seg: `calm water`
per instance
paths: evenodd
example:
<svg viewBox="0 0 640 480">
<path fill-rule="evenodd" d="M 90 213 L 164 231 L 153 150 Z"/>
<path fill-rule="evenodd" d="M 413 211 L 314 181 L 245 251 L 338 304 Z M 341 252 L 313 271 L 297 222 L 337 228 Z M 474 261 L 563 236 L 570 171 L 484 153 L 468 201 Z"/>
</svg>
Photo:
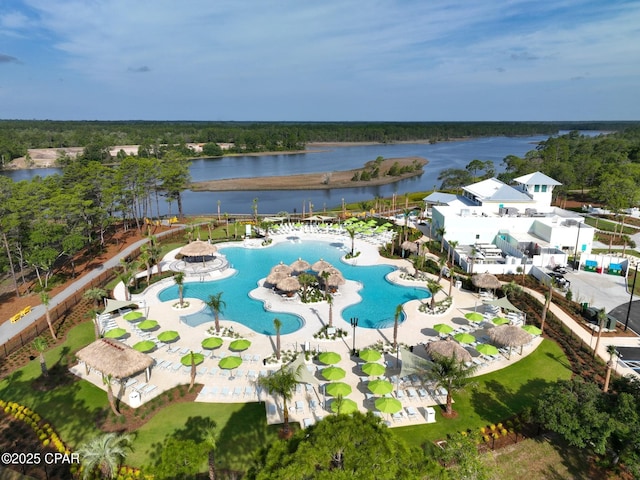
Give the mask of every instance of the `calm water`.
<svg viewBox="0 0 640 480">
<path fill-rule="evenodd" d="M 252 213 L 252 200 L 258 198 L 258 213 L 275 213 L 279 211 L 302 212 L 304 202 L 306 211 L 310 200 L 314 206 L 314 211 L 338 207 L 344 198 L 346 203 L 371 200 L 376 196 L 391 196 L 394 192 L 401 195 L 407 192 L 429 190 L 439 185 L 437 178 L 442 170 L 449 168 L 464 168 L 472 159 L 493 160 L 497 172 L 503 171 L 502 159 L 511 154 L 520 156 L 535 148 L 536 143 L 546 140 L 547 136 L 531 136 L 527 137 L 492 137 L 434 144 L 401 144 L 343 147 L 291 155 L 246 156 L 215 159 L 198 159 L 193 161 L 191 171 L 192 181 L 199 181 L 243 177 L 273 176 L 316 172 L 320 175 L 327 172 L 361 167 L 366 162 L 380 156 L 391 158 L 418 156 L 426 158 L 429 162 L 423 176 L 384 186 L 327 190 L 295 191 L 183 192 L 184 213 L 192 215 L 217 212 L 218 201 L 222 212 L 235 213 Z M 44 169 L 2 172 L 16 181 L 59 173 L 60 169 Z M 163 214 L 169 213 L 169 206 L 165 204 L 160 206 Z M 176 213 L 176 206 L 172 205 L 171 213 Z M 581 132 L 595 135 L 601 132 Z"/>
<path fill-rule="evenodd" d="M 222 299 L 226 304 L 221 317 L 239 322 L 259 333 L 274 335 L 273 319 L 277 317 L 283 323 L 281 334 L 291 333 L 302 327 L 302 321 L 298 316 L 265 310 L 262 302 L 249 297 L 249 292 L 256 288 L 259 280 L 267 276 L 271 268 L 281 262 L 289 264 L 301 257 L 312 264 L 322 258 L 337 267 L 343 274 L 346 279 L 358 281 L 364 286 L 359 292 L 362 301 L 345 309 L 341 315 L 334 309 L 334 325 L 344 328 L 351 328 L 348 319 L 354 317 L 359 318 L 359 326 L 366 328 L 384 328 L 393 325 L 395 310 L 398 305 L 411 300 L 429 298 L 430 294 L 426 288 L 403 287 L 388 282 L 384 277 L 394 269 L 388 266 L 353 266 L 342 263 L 340 259 L 350 248 L 338 242 L 305 241 L 301 243 L 282 243 L 266 249 L 248 249 L 240 247 L 226 247 L 222 251 L 238 273 L 231 278 L 201 283 L 187 283 L 184 287 L 184 296 L 206 300 L 211 293 L 223 292 Z M 177 286 L 172 286 L 159 293 L 160 300 L 167 301 L 179 298 Z M 206 313 L 196 314 L 187 322 L 197 324 L 213 320 L 213 316 L 208 309 Z M 324 323 L 328 322 L 328 309 L 325 303 L 318 303 L 318 314 Z"/>
</svg>

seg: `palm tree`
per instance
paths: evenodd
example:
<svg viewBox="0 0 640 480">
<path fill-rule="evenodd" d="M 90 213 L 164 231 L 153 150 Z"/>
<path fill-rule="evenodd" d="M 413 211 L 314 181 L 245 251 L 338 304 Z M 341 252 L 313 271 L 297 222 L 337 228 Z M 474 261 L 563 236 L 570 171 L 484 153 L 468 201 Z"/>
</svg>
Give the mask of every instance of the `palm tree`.
<svg viewBox="0 0 640 480">
<path fill-rule="evenodd" d="M 282 325 L 282 322 L 277 318 L 275 318 L 273 322 L 274 327 L 276 331 L 276 356 L 277 360 L 280 360 L 281 354 L 281 342 L 280 333 Z"/>
<path fill-rule="evenodd" d="M 513 281 L 510 282 L 506 284 L 503 284 L 501 288 L 503 292 L 508 299 L 512 298 L 522 293 L 522 287 Z"/>
<path fill-rule="evenodd" d="M 453 267 L 455 258 L 454 257 L 455 248 L 458 246 L 459 242 L 454 240 L 452 240 L 448 242 L 449 246 L 448 258 L 451 265 L 451 267 Z"/>
<path fill-rule="evenodd" d="M 553 295 L 553 289 L 555 285 L 555 281 L 552 277 L 549 284 L 549 290 L 546 296 L 545 304 L 542 312 L 541 319 L 541 335 L 544 331 L 545 323 L 547 314 Z"/>
<path fill-rule="evenodd" d="M 450 417 L 454 412 L 452 408 L 452 392 L 461 390 L 468 385 L 470 377 L 475 373 L 477 366 L 473 365 L 468 367 L 457 359 L 455 354 L 451 357 L 446 357 L 438 355 L 433 355 L 433 366 L 427 373 L 428 378 L 436 384 L 436 388 L 445 388 L 447 392 L 445 412 Z"/>
<path fill-rule="evenodd" d="M 103 289 L 98 287 L 94 287 L 89 289 L 84 292 L 83 296 L 84 298 L 94 302 L 94 307 L 97 311 L 100 307 L 100 301 L 107 296 L 107 292 Z"/>
<path fill-rule="evenodd" d="M 149 252 L 151 255 L 152 260 L 157 266 L 157 273 L 160 274 L 162 273 L 161 260 L 160 256 L 161 252 L 161 248 L 158 244 L 156 236 L 151 235 L 150 238 L 149 248 Z"/>
<path fill-rule="evenodd" d="M 436 234 L 440 237 L 441 241 L 441 248 L 440 253 L 443 253 L 444 249 L 444 240 L 445 242 L 444 235 L 446 234 L 446 230 L 444 226 L 440 227 L 439 226 L 436 230 Z"/>
<path fill-rule="evenodd" d="M 205 424 L 204 429 L 203 441 L 208 448 L 208 462 L 209 480 L 216 480 L 215 453 L 219 436 L 215 423 L 212 421 L 210 421 Z"/>
<path fill-rule="evenodd" d="M 331 327 L 333 326 L 333 295 L 327 292 L 326 295 L 326 299 L 327 303 L 329 306 L 329 313 L 328 326 Z"/>
<path fill-rule="evenodd" d="M 151 271 L 152 259 L 152 255 L 147 244 L 146 244 L 141 247 L 141 252 L 139 256 L 139 261 L 145 265 L 146 271 L 146 279 L 147 287 L 150 283 Z"/>
<path fill-rule="evenodd" d="M 282 436 L 289 439 L 290 433 L 288 403 L 292 398 L 294 392 L 299 381 L 299 372 L 303 365 L 299 365 L 295 370 L 288 368 L 282 367 L 277 371 L 267 376 L 259 377 L 258 384 L 271 393 L 280 395 L 283 400 L 283 409 L 284 423 L 282 431 Z"/>
<path fill-rule="evenodd" d="M 219 317 L 223 310 L 226 306 L 226 303 L 221 299 L 223 292 L 219 292 L 213 295 L 209 295 L 208 299 L 205 303 L 207 304 L 214 314 L 215 326 L 216 333 L 219 333 L 220 331 Z"/>
<path fill-rule="evenodd" d="M 47 347 L 47 341 L 42 337 L 36 337 L 33 341 L 33 345 L 35 349 L 39 352 L 39 356 L 42 376 L 48 377 L 48 371 L 44 355 Z"/>
<path fill-rule="evenodd" d="M 112 386 L 111 381 L 112 383 L 112 376 L 103 374 L 102 377 L 103 385 L 105 385 L 107 389 L 107 393 L 108 401 L 113 412 L 117 417 L 123 415 L 118 411 L 115 400 L 115 397 L 113 393 Z"/>
<path fill-rule="evenodd" d="M 350 256 L 352 257 L 354 256 L 355 240 L 356 231 L 354 227 L 353 226 L 349 226 L 345 228 L 351 239 L 351 249 Z"/>
<path fill-rule="evenodd" d="M 609 345 L 606 350 L 610 357 L 607 363 L 607 367 L 604 386 L 602 390 L 606 393 L 608 391 L 611 373 L 613 365 L 613 359 L 614 355 L 619 355 L 615 345 Z"/>
<path fill-rule="evenodd" d="M 403 305 L 401 304 L 396 307 L 394 315 L 394 321 L 393 342 L 393 348 L 396 349 L 397 347 L 397 340 L 398 330 L 399 320 L 403 312 Z"/>
<path fill-rule="evenodd" d="M 58 340 L 52 324 L 49 308 L 50 301 L 50 297 L 47 292 L 40 292 L 40 298 L 45 309 L 45 316 L 50 332 L 52 336 L 53 340 Z"/>
<path fill-rule="evenodd" d="M 432 311 L 435 310 L 435 296 L 441 289 L 442 291 L 442 287 L 438 281 L 431 280 L 427 280 L 426 285 L 427 283 L 427 287 L 431 294 L 430 308 Z"/>
<path fill-rule="evenodd" d="M 134 262 L 128 263 L 122 259 L 120 265 L 122 269 L 117 275 L 118 280 L 124 284 L 125 290 L 125 300 L 130 301 L 130 293 L 129 288 L 131 281 L 135 275 L 135 270 L 137 266 Z"/>
<path fill-rule="evenodd" d="M 196 376 L 196 372 L 195 355 L 193 351 L 190 351 L 190 384 L 188 390 L 189 391 L 191 391 L 195 383 Z"/>
<path fill-rule="evenodd" d="M 442 278 L 443 274 L 444 267 L 446 266 L 447 259 L 444 257 L 440 257 L 438 261 L 439 272 L 438 277 L 438 282 L 440 282 Z"/>
<path fill-rule="evenodd" d="M 316 277 L 313 275 L 305 272 L 300 274 L 297 278 L 302 288 L 301 295 L 301 300 L 305 303 L 307 300 L 307 296 L 309 291 L 309 287 L 316 282 Z"/>
<path fill-rule="evenodd" d="M 607 318 L 606 310 L 602 307 L 598 312 L 597 316 L 598 326 L 598 334 L 595 346 L 592 354 L 593 358 L 595 358 L 599 344 L 601 339 L 602 331 L 605 322 Z"/>
<path fill-rule="evenodd" d="M 179 304 L 181 308 L 183 305 L 183 298 L 184 284 L 185 276 L 184 272 L 179 272 L 174 275 L 174 280 L 177 286 L 178 286 L 179 296 Z"/>
<path fill-rule="evenodd" d="M 126 456 L 128 451 L 132 451 L 131 444 L 133 439 L 132 435 L 127 433 L 121 434 L 112 432 L 97 436 L 87 443 L 79 447 L 77 451 L 83 466 L 83 479 L 92 478 L 92 475 L 96 469 L 100 471 L 100 477 L 106 479 L 112 479 L 116 477 L 120 465 Z"/>
</svg>

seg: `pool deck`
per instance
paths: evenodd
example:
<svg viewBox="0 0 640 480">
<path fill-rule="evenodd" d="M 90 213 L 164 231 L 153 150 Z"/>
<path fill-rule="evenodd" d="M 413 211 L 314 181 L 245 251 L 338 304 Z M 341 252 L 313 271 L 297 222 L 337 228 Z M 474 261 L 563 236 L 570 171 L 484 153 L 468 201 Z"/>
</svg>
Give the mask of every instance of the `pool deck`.
<svg viewBox="0 0 640 480">
<path fill-rule="evenodd" d="M 141 332 L 119 315 L 109 319 L 109 328 L 122 327 L 130 333 L 123 341 L 130 346 L 146 338 L 154 340 L 159 331 L 177 330 L 181 337 L 172 344 L 163 345 L 149 354 L 157 360 L 148 381 L 143 373 L 131 379 L 128 386 L 117 384 L 113 390 L 120 400 L 129 404 L 131 392 L 138 392 L 143 403 L 173 387 L 190 382 L 189 368 L 180 364 L 181 357 L 191 351 L 202 351 L 201 340 L 211 335 L 207 331 L 213 328 L 213 322 L 191 327 L 181 322 L 179 317 L 206 308 L 201 299 L 185 298 L 189 308 L 178 310 L 172 306 L 178 301 L 162 302 L 157 298 L 157 292 L 174 282 L 170 278 L 151 287 L 142 295 L 134 295 L 132 301 L 146 300 L 145 307 L 140 309 L 147 318 L 158 320 L 160 328 L 154 332 Z M 220 318 L 221 328 L 231 328 L 236 334 L 253 342 L 247 351 L 234 353 L 229 350 L 230 339 L 211 353 L 198 368 L 196 383 L 204 385 L 196 401 L 203 402 L 264 402 L 269 424 L 283 422 L 282 401 L 257 389 L 255 379 L 280 366 L 276 364 L 264 364 L 264 360 L 274 354 L 276 337 L 257 333 L 239 323 Z M 353 330 L 348 321 L 341 318 L 340 311 L 359 300 L 357 282 L 349 281 L 339 288 L 339 294 L 334 296 L 333 325 L 347 331 L 347 337 L 332 341 L 315 339 L 314 335 L 328 322 L 329 308 L 326 302 L 304 304 L 296 297 L 292 299 L 285 298 L 262 286 L 262 280 L 251 296 L 265 302 L 265 309 L 272 311 L 275 319 L 278 312 L 293 313 L 305 319 L 301 330 L 281 336 L 281 350 L 293 352 L 308 348 L 312 352 L 332 351 L 341 355 L 341 360 L 337 365 L 347 372 L 343 380 L 354 389 L 348 397 L 357 403 L 361 411 L 374 410 L 373 400 L 366 387 L 367 378 L 360 368 L 362 361 L 351 356 Z M 398 328 L 398 343 L 414 347 L 414 353 L 424 355 L 423 344 L 439 339 L 432 327 L 436 323 L 446 323 L 459 331 L 477 328 L 464 318 L 465 313 L 483 310 L 482 298 L 474 293 L 453 288 L 452 292 L 453 302 L 451 308 L 442 315 L 431 315 L 418 311 L 422 300 L 413 300 L 404 304 L 405 320 Z M 402 426 L 427 423 L 427 408 L 444 403 L 444 395 L 413 379 L 397 381 L 395 393 L 403 404 L 403 416 L 383 416 L 389 426 Z M 329 406 L 331 398 L 323 395 L 321 385 L 327 382 L 319 374 L 324 365 L 310 359 L 305 367 L 317 379 L 317 385 L 301 385 L 289 405 L 290 421 L 308 425 L 331 413 Z M 380 257 L 377 244 L 356 239 L 356 249 L 361 254 L 348 262 L 359 265 L 393 264 L 397 269 L 386 278 L 401 285 L 425 287 L 425 283 L 402 279 L 403 274 L 414 272 L 412 265 L 407 260 L 391 260 Z M 515 348 L 510 359 L 501 354 L 495 359 L 482 358 L 470 347 L 478 366 L 477 375 L 501 369 L 534 351 L 543 339 L 536 337 L 521 352 Z M 390 344 L 393 340 L 393 327 L 381 329 L 356 328 L 356 349 L 362 349 L 377 343 Z M 350 245 L 349 236 L 301 232 L 297 236 L 302 240 L 340 241 Z M 238 369 L 229 371 L 219 369 L 220 356 L 240 355 L 244 361 Z M 104 389 L 99 372 L 86 373 L 83 366 L 73 366 L 72 372 Z M 391 374 L 396 363 L 393 354 L 387 353 L 384 359 Z M 449 288 L 448 279 L 442 279 L 443 291 L 437 294 L 437 300 L 444 299 Z M 232 269 L 212 273 L 210 280 L 234 274 Z M 287 235 L 271 235 L 274 244 L 291 241 Z M 263 248 L 259 240 L 246 240 L 243 245 L 248 248 Z M 124 288 L 121 283 L 115 290 L 115 297 L 124 301 Z M 163 266 L 168 265 L 175 259 L 173 251 L 163 259 Z M 476 332 L 477 337 L 486 336 L 486 322 Z M 187 277 L 186 281 L 202 281 L 196 277 Z M 238 246 L 236 242 L 228 245 Z"/>
</svg>

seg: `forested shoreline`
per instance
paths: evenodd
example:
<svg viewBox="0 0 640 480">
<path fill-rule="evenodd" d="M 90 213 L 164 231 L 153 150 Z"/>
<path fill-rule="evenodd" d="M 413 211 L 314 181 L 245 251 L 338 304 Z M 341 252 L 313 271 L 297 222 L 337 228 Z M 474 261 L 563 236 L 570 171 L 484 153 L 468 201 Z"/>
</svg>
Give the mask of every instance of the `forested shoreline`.
<svg viewBox="0 0 640 480">
<path fill-rule="evenodd" d="M 308 142 L 378 142 L 382 143 L 425 140 L 435 142 L 458 138 L 490 136 L 552 135 L 561 130 L 595 130 L 618 131 L 633 125 L 638 122 L 280 122 L 187 122 L 129 121 L 60 121 L 38 120 L 0 120 L 0 164 L 4 165 L 14 159 L 25 156 L 29 148 L 54 148 L 81 147 L 92 153 L 95 160 L 106 160 L 108 148 L 118 145 L 140 145 L 139 156 L 158 156 L 164 151 L 171 150 L 184 156 L 194 156 L 194 152 L 186 146 L 190 143 L 203 144 L 203 156 L 214 156 L 226 153 L 243 153 L 267 151 L 288 151 L 303 150 Z M 231 144 L 231 148 L 223 152 L 217 144 Z"/>
</svg>

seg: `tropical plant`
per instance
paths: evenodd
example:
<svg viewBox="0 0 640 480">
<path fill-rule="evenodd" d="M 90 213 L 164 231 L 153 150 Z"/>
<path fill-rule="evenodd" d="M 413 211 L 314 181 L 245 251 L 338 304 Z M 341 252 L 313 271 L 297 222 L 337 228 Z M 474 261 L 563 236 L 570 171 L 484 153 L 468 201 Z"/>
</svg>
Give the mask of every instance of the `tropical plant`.
<svg viewBox="0 0 640 480">
<path fill-rule="evenodd" d="M 188 390 L 188 392 L 192 390 L 195 383 L 196 375 L 197 371 L 196 373 L 195 353 L 192 351 L 190 351 L 190 384 Z"/>
<path fill-rule="evenodd" d="M 82 478 L 87 479 L 91 478 L 95 471 L 98 471 L 101 478 L 108 479 L 115 479 L 120 465 L 126 456 L 128 452 L 132 451 L 131 444 L 133 439 L 132 435 L 127 433 L 121 434 L 110 432 L 112 433 L 101 434 L 78 448 L 77 452 L 83 467 Z"/>
<path fill-rule="evenodd" d="M 603 389 L 605 393 L 608 391 L 611 374 L 611 371 L 613 367 L 613 357 L 618 355 L 617 349 L 615 345 L 608 345 L 606 350 L 609 355 L 609 359 L 607 363 L 607 367 Z"/>
<path fill-rule="evenodd" d="M 147 244 L 141 246 L 139 260 L 145 267 L 146 273 L 146 279 L 147 287 L 150 283 L 151 273 L 152 259 L 152 255 Z"/>
<path fill-rule="evenodd" d="M 355 227 L 351 225 L 352 226 L 347 226 L 345 229 L 350 237 L 351 241 L 351 250 L 350 254 L 353 258 L 355 250 L 355 239 L 356 231 Z"/>
<path fill-rule="evenodd" d="M 598 329 L 598 333 L 596 343 L 592 355 L 594 359 L 596 356 L 600 341 L 601 340 L 602 330 L 604 327 L 605 322 L 607 318 L 606 309 L 602 308 L 598 311 L 597 315 Z"/>
<path fill-rule="evenodd" d="M 393 348 L 396 349 L 397 347 L 397 340 L 398 330 L 399 320 L 403 312 L 403 306 L 404 305 L 401 304 L 397 305 L 394 314 L 394 320 L 393 341 Z"/>
<path fill-rule="evenodd" d="M 441 248 L 440 253 L 443 253 L 444 249 L 444 243 L 445 241 L 444 236 L 446 233 L 446 228 L 443 226 L 441 227 L 436 228 L 436 233 L 438 237 L 439 235 L 441 242 Z"/>
<path fill-rule="evenodd" d="M 100 307 L 100 303 L 103 298 L 107 297 L 107 291 L 102 288 L 95 287 L 89 289 L 84 292 L 83 296 L 84 298 L 94 302 L 94 307 L 97 311 Z"/>
<path fill-rule="evenodd" d="M 208 466 L 209 480 L 216 480 L 216 475 L 215 456 L 219 435 L 216 425 L 213 421 L 209 421 L 204 425 L 203 439 L 208 451 Z"/>
<path fill-rule="evenodd" d="M 57 340 L 57 338 L 51 319 L 49 307 L 50 303 L 50 297 L 48 293 L 44 291 L 40 293 L 40 298 L 43 305 L 45 309 L 45 316 L 50 332 L 52 336 L 53 340 Z"/>
<path fill-rule="evenodd" d="M 282 431 L 282 435 L 285 439 L 290 437 L 290 431 L 288 403 L 292 398 L 299 380 L 300 371 L 303 365 L 298 365 L 296 370 L 284 366 L 270 375 L 259 377 L 257 383 L 271 393 L 276 394 L 282 397 L 283 403 L 282 407 L 283 409 L 284 423 Z"/>
<path fill-rule="evenodd" d="M 41 369 L 42 376 L 48 376 L 48 371 L 45 359 L 44 354 L 47 348 L 47 342 L 44 338 L 39 336 L 34 339 L 32 343 L 34 347 L 39 353 L 39 357 Z"/>
<path fill-rule="evenodd" d="M 522 287 L 513 281 L 510 282 L 506 284 L 503 284 L 501 288 L 506 297 L 509 299 L 513 298 L 522 293 Z"/>
<path fill-rule="evenodd" d="M 297 276 L 299 282 L 301 286 L 301 298 L 302 302 L 307 302 L 307 298 L 310 288 L 316 281 L 316 277 L 310 273 L 304 272 Z"/>
<path fill-rule="evenodd" d="M 282 324 L 282 322 L 277 318 L 273 319 L 273 324 L 276 331 L 276 356 L 277 360 L 280 360 L 281 354 L 281 339 L 280 335 Z"/>
<path fill-rule="evenodd" d="M 433 364 L 432 368 L 426 372 L 427 377 L 436 384 L 437 388 L 444 388 L 447 390 L 445 411 L 447 415 L 451 416 L 454 412 L 452 408 L 452 392 L 463 390 L 469 383 L 469 378 L 475 373 L 477 366 L 475 365 L 467 366 L 457 358 L 455 352 L 451 357 L 447 357 L 435 354 L 432 356 Z"/>
<path fill-rule="evenodd" d="M 448 243 L 449 247 L 448 256 L 448 261 L 450 262 L 451 268 L 453 267 L 455 259 L 454 257 L 454 253 L 456 248 L 459 244 L 459 242 L 454 240 L 450 240 Z"/>
<path fill-rule="evenodd" d="M 220 332 L 219 317 L 223 310 L 226 306 L 226 303 L 221 299 L 223 292 L 219 292 L 209 296 L 207 301 L 205 302 L 209 307 L 212 311 L 214 316 L 216 334 Z"/>
<path fill-rule="evenodd" d="M 93 324 L 94 328 L 94 335 L 96 340 L 100 338 L 101 336 L 101 332 L 99 316 L 99 311 L 95 309 L 92 308 L 87 312 L 85 316 L 91 320 Z"/>
<path fill-rule="evenodd" d="M 178 287 L 179 297 L 179 303 L 180 307 L 182 307 L 184 303 L 183 295 L 184 291 L 184 284 L 185 276 L 184 272 L 178 272 L 173 277 L 175 282 Z"/>
<path fill-rule="evenodd" d="M 327 291 L 326 296 L 326 300 L 329 307 L 329 311 L 328 326 L 331 327 L 333 326 L 333 295 Z"/>
<path fill-rule="evenodd" d="M 556 284 L 555 280 L 551 277 L 549 285 L 549 290 L 545 297 L 545 302 L 541 317 L 541 335 L 544 331 L 547 313 L 549 309 L 552 300 L 553 294 L 553 290 Z"/>
<path fill-rule="evenodd" d="M 427 283 L 427 287 L 431 294 L 430 307 L 432 311 L 435 309 L 436 302 L 435 301 L 435 297 L 438 292 L 443 288 L 439 281 L 429 280 L 427 280 L 426 285 Z"/>
<path fill-rule="evenodd" d="M 438 283 L 441 281 L 447 261 L 448 260 L 444 257 L 440 257 L 438 261 Z"/>
<path fill-rule="evenodd" d="M 113 412 L 117 417 L 122 415 L 118 410 L 116 404 L 115 397 L 112 388 L 112 380 L 113 378 L 111 374 L 107 375 L 103 374 L 102 377 L 103 384 L 107 390 L 107 396 L 109 404 Z"/>
</svg>

